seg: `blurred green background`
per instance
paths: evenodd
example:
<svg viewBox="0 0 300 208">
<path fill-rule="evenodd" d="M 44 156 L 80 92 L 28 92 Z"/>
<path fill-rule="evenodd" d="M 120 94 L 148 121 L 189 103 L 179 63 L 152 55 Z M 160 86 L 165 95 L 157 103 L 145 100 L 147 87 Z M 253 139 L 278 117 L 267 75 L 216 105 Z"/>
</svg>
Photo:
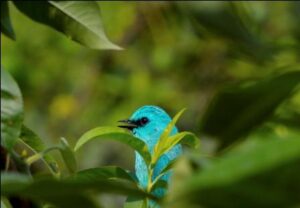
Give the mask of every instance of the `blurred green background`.
<svg viewBox="0 0 300 208">
<path fill-rule="evenodd" d="M 161 106 L 172 116 L 184 106 L 187 110 L 179 122 L 179 129 L 193 131 L 203 139 L 202 151 L 209 154 L 214 152 L 215 140 L 209 137 L 201 137 L 199 128 L 200 122 L 210 102 L 219 90 L 226 86 L 241 83 L 246 83 L 294 70 L 299 70 L 300 56 L 300 4 L 296 2 L 190 2 L 183 3 L 160 2 L 99 2 L 104 28 L 109 39 L 125 49 L 121 51 L 94 50 L 83 47 L 48 27 L 34 22 L 22 14 L 11 4 L 11 18 L 17 37 L 16 43 L 1 34 L 2 65 L 10 72 L 17 81 L 23 94 L 25 109 L 25 124 L 37 133 L 48 145 L 56 143 L 62 135 L 73 145 L 84 132 L 97 126 L 116 125 L 118 120 L 129 117 L 136 108 L 148 104 Z M 133 150 L 120 144 L 108 141 L 102 142 L 95 141 L 83 148 L 79 155 L 80 169 L 110 164 L 133 170 Z M 295 93 L 293 97 L 283 103 L 261 128 L 271 129 L 278 135 L 285 134 L 291 130 L 299 134 L 300 118 L 300 93 Z"/>
<path fill-rule="evenodd" d="M 212 97 L 221 86 L 231 83 L 259 78 L 284 72 L 286 66 L 299 65 L 299 21 L 297 12 L 292 12 L 299 3 L 275 2 L 235 3 L 236 8 L 244 12 L 244 18 L 254 35 L 248 37 L 258 42 L 263 40 L 267 45 L 284 48 L 279 52 L 269 51 L 264 54 L 266 58 L 261 62 L 257 62 L 256 54 L 266 48 L 257 48 L 253 44 L 245 48 L 252 51 L 252 55 L 241 52 L 239 41 L 226 34 L 235 23 L 230 15 L 225 16 L 231 5 L 225 2 L 206 2 L 188 3 L 154 2 L 150 3 L 136 2 L 98 2 L 101 8 L 104 27 L 109 38 L 115 43 L 126 49 L 122 51 L 105 51 L 91 50 L 69 40 L 63 35 L 43 25 L 38 24 L 23 15 L 12 6 L 11 15 L 18 41 L 14 42 L 2 35 L 2 63 L 13 75 L 19 84 L 23 93 L 25 108 L 25 123 L 42 137 L 48 144 L 58 141 L 59 137 L 64 136 L 74 143 L 80 135 L 87 130 L 100 125 L 117 125 L 116 121 L 128 117 L 138 107 L 147 104 L 153 104 L 163 107 L 172 115 L 184 106 L 188 108 L 179 125 L 183 129 L 197 132 L 198 123 Z M 90 145 L 83 158 L 85 166 L 93 166 L 105 163 L 122 164 L 127 167 L 132 167 L 131 151 L 117 144 L 112 145 L 108 144 Z M 196 29 L 192 23 L 197 17 L 197 11 L 204 11 L 209 15 L 215 15 L 210 25 L 206 27 L 206 22 L 198 25 L 200 29 Z M 294 110 L 300 113 L 300 97 L 296 96 L 288 104 L 294 106 Z M 214 24 L 224 25 L 218 31 L 208 27 Z M 242 38 L 244 33 L 238 30 L 230 32 Z M 252 18 L 248 21 L 246 14 Z M 241 26 L 233 29 L 243 29 Z M 246 45 L 247 41 L 241 40 Z M 197 10 L 191 13 L 191 9 Z"/>
</svg>

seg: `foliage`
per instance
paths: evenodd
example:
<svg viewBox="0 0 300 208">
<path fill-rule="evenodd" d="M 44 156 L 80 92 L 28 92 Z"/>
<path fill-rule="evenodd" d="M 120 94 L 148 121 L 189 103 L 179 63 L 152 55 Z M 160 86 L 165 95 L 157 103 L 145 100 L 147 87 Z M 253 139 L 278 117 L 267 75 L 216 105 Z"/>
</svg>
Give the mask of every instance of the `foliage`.
<svg viewBox="0 0 300 208">
<path fill-rule="evenodd" d="M 23 119 L 23 102 L 20 90 L 16 83 L 10 75 L 1 67 L 1 143 L 6 149 L 10 151 L 13 147 L 20 133 L 21 128 Z"/>
<path fill-rule="evenodd" d="M 147 199 L 152 199 L 151 192 L 158 187 L 159 180 L 149 181 L 149 188 L 143 191 L 139 186 L 138 180 L 133 177 L 134 173 L 131 173 L 118 167 L 104 167 L 84 170 L 76 173 L 76 161 L 73 150 L 65 139 L 61 138 L 60 144 L 36 153 L 25 160 L 26 164 L 29 166 L 38 160 L 42 159 L 46 162 L 45 154 L 56 149 L 60 151 L 66 165 L 71 175 L 65 179 L 59 175 L 58 179 L 52 176 L 31 178 L 30 176 L 24 174 L 8 173 L 2 173 L 1 182 L 1 187 L 3 190 L 3 196 L 22 196 L 33 200 L 46 202 L 59 207 L 80 207 L 84 206 L 93 207 L 99 207 L 82 193 L 86 190 L 90 190 L 108 193 L 113 193 L 124 194 L 128 196 L 140 197 L 143 196 Z M 157 160 L 167 151 L 175 145 L 181 142 L 184 136 L 189 135 L 188 139 L 193 141 L 186 142 L 192 144 L 197 144 L 197 140 L 196 136 L 188 132 L 182 132 L 172 136 L 168 135 L 174 126 L 177 120 L 183 111 L 180 111 L 166 129 L 160 140 L 165 142 L 161 145 L 158 144 L 152 158 L 145 143 L 133 136 L 125 130 L 114 127 L 98 127 L 87 132 L 80 138 L 75 146 L 75 151 L 92 139 L 97 138 L 103 138 L 116 140 L 126 144 L 133 148 L 141 154 L 148 165 L 150 177 L 152 175 L 154 166 Z M 24 126 L 20 136 L 26 144 L 36 150 L 43 149 L 38 137 Z M 161 172 L 162 174 L 169 170 L 170 165 Z M 76 200 L 71 199 L 76 195 Z"/>
<path fill-rule="evenodd" d="M 253 127 L 258 126 L 265 121 L 284 100 L 291 96 L 291 94 L 299 83 L 300 77 L 300 71 L 293 71 L 274 77 L 268 77 L 268 78 L 255 83 L 236 85 L 233 87 L 229 87 L 220 92 L 215 98 L 206 113 L 203 121 L 202 131 L 213 135 L 222 138 L 222 147 L 227 146 L 237 139 L 251 131 Z M 224 111 L 224 106 L 228 106 L 230 107 Z"/>
<path fill-rule="evenodd" d="M 50 1 L 30 4 L 26 2 L 14 1 L 14 3 L 19 10 L 24 13 L 29 17 L 38 22 L 46 24 L 63 33 L 67 36 L 76 41 L 91 48 L 98 49 L 119 49 L 121 48 L 113 44 L 107 39 L 102 27 L 101 19 L 99 15 L 99 11 L 98 6 L 96 2 L 80 2 L 72 1 L 62 2 Z"/>
<path fill-rule="evenodd" d="M 163 207 L 299 207 L 300 181 L 299 171 L 300 156 L 299 129 L 300 109 L 299 10 L 299 2 L 156 2 L 101 2 L 49 1 L 42 3 L 35 2 L 3 1 L 1 5 L 2 62 L 1 73 L 1 207 L 18 207 L 22 205 L 30 207 L 112 207 L 104 196 L 111 194 L 123 196 L 122 202 L 113 204 L 129 208 L 148 207 L 148 199 L 157 200 L 150 192 L 156 188 L 168 186 L 168 195 L 158 202 Z M 192 129 L 195 133 L 183 131 L 169 137 L 171 130 L 184 110 L 179 112 L 165 130 L 151 155 L 143 141 L 137 139 L 129 132 L 111 125 L 98 127 L 85 131 L 97 123 L 112 123 L 127 115 L 139 106 L 150 103 L 162 106 L 169 112 L 174 112 L 182 106 L 189 106 L 185 116 L 177 126 L 184 129 Z M 134 150 L 139 152 L 147 163 L 150 176 L 155 163 L 161 155 L 179 142 L 196 148 L 199 142 L 197 136 L 201 137 L 201 148 L 187 149 L 182 157 L 168 165 L 162 172 L 173 171 L 171 184 L 163 184 L 160 180 L 150 181 L 146 190 L 141 189 L 133 172 L 129 154 Z M 56 30 L 78 43 L 89 48 L 118 50 L 122 48 L 110 42 L 105 34 L 124 47 L 123 51 L 99 51 L 87 49 L 71 43 L 68 39 L 48 29 Z"/>
</svg>

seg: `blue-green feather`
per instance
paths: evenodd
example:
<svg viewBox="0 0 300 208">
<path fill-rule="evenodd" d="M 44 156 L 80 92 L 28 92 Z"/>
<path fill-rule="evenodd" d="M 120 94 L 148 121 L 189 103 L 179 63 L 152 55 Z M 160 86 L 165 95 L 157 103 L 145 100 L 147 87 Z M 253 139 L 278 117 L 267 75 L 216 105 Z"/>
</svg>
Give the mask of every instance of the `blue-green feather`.
<svg viewBox="0 0 300 208">
<path fill-rule="evenodd" d="M 133 134 L 137 137 L 145 142 L 149 149 L 152 155 L 154 147 L 158 141 L 162 133 L 171 120 L 170 116 L 162 109 L 156 106 L 143 106 L 135 111 L 129 120 L 137 120 L 146 117 L 149 119 L 149 122 L 143 126 L 138 127 L 133 129 Z M 155 166 L 152 178 L 152 182 L 170 162 L 179 156 L 182 152 L 181 145 L 177 145 L 166 153 L 160 158 Z M 135 152 L 136 159 L 135 160 L 135 172 L 140 184 L 143 188 L 147 188 L 148 178 L 148 174 L 146 165 L 143 159 L 138 152 Z M 166 191 L 165 189 L 159 188 L 153 192 L 158 197 L 163 197 Z M 171 173 L 170 171 L 163 175 L 161 179 L 168 183 L 170 179 Z M 172 130 L 170 135 L 173 135 L 177 133 L 177 129 L 175 126 Z"/>
</svg>

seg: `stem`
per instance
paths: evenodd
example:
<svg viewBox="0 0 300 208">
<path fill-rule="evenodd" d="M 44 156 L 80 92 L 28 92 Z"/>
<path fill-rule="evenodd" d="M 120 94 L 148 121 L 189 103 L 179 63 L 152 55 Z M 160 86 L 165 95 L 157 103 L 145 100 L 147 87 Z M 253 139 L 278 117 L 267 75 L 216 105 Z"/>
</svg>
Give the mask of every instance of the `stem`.
<svg viewBox="0 0 300 208">
<path fill-rule="evenodd" d="M 10 163 L 10 156 L 8 153 L 6 156 L 5 167 L 5 171 L 8 171 Z"/>
<path fill-rule="evenodd" d="M 152 186 L 162 177 L 165 173 L 162 173 L 158 175 L 152 183 Z M 152 187 L 151 187 L 151 188 L 152 188 Z"/>
<path fill-rule="evenodd" d="M 28 165 L 30 166 L 31 164 L 37 161 L 43 157 L 44 155 L 41 153 L 37 153 L 27 158 L 25 161 L 27 164 Z"/>
<path fill-rule="evenodd" d="M 57 146 L 53 146 L 55 147 L 51 147 L 39 153 L 37 153 L 29 157 L 25 160 L 25 163 L 30 167 L 32 164 L 33 163 L 39 160 L 42 160 L 46 165 L 46 166 L 52 174 L 52 175 L 56 177 L 60 177 L 60 173 L 55 171 L 50 165 L 51 164 L 47 164 L 47 163 L 44 159 L 43 157 L 49 152 L 53 150 L 59 150 L 61 149 Z"/>
<path fill-rule="evenodd" d="M 30 166 L 33 163 L 43 158 L 44 156 L 44 155 L 53 150 L 59 150 L 59 147 L 53 146 L 55 147 L 51 147 L 39 153 L 37 153 L 33 155 L 28 158 L 27 158 L 25 162 Z"/>
<path fill-rule="evenodd" d="M 153 185 L 152 181 L 152 177 L 153 171 L 151 164 L 150 165 L 149 164 L 147 168 L 148 170 L 148 176 L 147 191 L 149 193 L 151 193 L 152 185 Z M 146 201 L 146 206 L 147 208 L 150 207 L 150 202 L 149 200 L 151 199 L 147 198 Z"/>
<path fill-rule="evenodd" d="M 17 169 L 18 170 L 23 173 L 25 173 L 29 175 L 30 177 L 31 175 L 30 169 L 29 167 L 26 163 L 16 152 L 12 151 L 10 153 L 11 157 L 14 161 L 16 163 Z"/>
<path fill-rule="evenodd" d="M 153 170 L 150 168 L 148 168 L 148 177 L 147 192 L 149 192 L 150 193 L 152 185 L 152 178 Z"/>
</svg>

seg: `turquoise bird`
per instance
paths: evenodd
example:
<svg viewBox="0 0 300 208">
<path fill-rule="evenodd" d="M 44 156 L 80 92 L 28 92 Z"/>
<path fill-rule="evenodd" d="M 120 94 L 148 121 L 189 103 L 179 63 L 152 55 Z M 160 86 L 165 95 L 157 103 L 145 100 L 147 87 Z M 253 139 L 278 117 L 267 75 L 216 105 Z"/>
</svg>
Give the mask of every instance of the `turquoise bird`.
<svg viewBox="0 0 300 208">
<path fill-rule="evenodd" d="M 133 135 L 145 142 L 151 154 L 153 154 L 153 150 L 165 128 L 171 121 L 170 116 L 162 109 L 160 107 L 147 105 L 140 108 L 135 111 L 129 119 L 119 121 L 125 124 L 118 127 L 126 128 L 132 131 Z M 160 158 L 155 165 L 152 177 L 153 182 L 161 172 L 168 164 L 179 156 L 182 152 L 182 148 L 180 144 L 178 144 Z M 135 152 L 135 172 L 139 182 L 140 186 L 145 189 L 147 188 L 148 180 L 148 175 L 146 163 L 138 152 Z M 154 190 L 153 194 L 160 198 L 164 196 L 167 190 L 159 188 Z M 168 183 L 170 179 L 171 172 L 169 171 L 160 178 Z M 175 135 L 178 131 L 176 127 L 174 127 L 169 135 Z"/>
</svg>

